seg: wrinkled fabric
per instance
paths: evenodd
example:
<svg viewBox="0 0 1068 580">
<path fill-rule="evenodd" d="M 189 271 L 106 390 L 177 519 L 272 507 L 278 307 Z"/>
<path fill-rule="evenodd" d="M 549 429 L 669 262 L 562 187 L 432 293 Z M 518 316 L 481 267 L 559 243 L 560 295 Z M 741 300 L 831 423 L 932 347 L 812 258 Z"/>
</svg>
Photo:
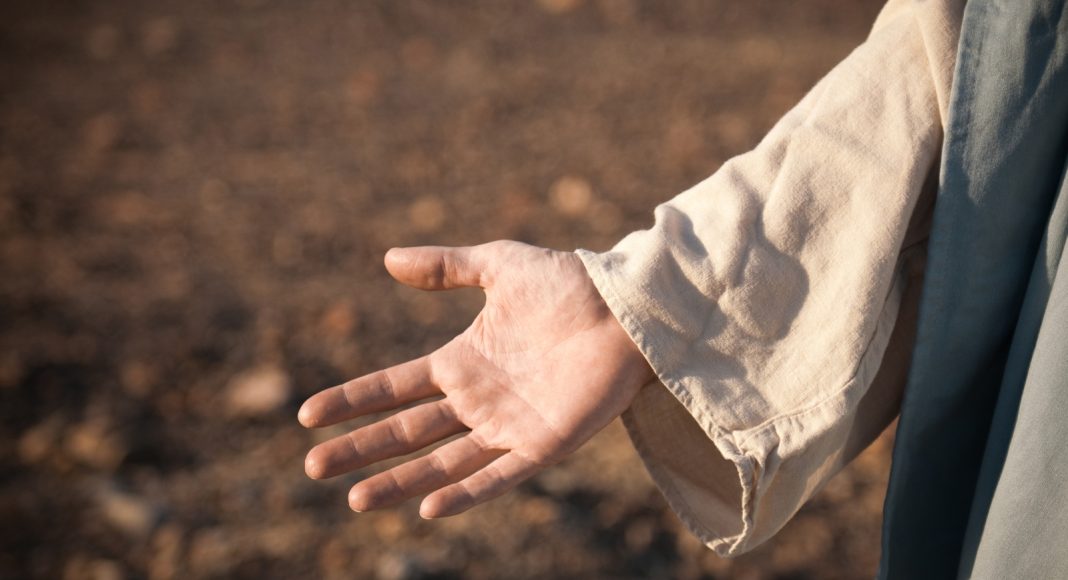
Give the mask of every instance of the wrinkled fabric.
<svg viewBox="0 0 1068 580">
<path fill-rule="evenodd" d="M 892 1 L 884 8 L 868 40 L 823 78 L 753 151 L 730 160 L 710 178 L 658 207 L 653 228 L 631 234 L 605 254 L 577 251 L 606 303 L 648 360 L 660 381 L 644 388 L 623 419 L 640 454 L 672 508 L 697 536 L 723 556 L 743 552 L 774 534 L 820 486 L 875 437 L 896 414 L 911 352 L 943 124 L 948 115 L 962 1 Z"/>
<path fill-rule="evenodd" d="M 1068 456 L 1063 449 L 1068 442 L 1068 362 L 1067 275 L 1062 259 L 1068 210 L 1064 189 L 1068 136 L 1068 12 L 1062 0 L 970 0 L 965 11 L 943 155 L 941 182 L 934 215 L 918 334 L 898 429 L 884 518 L 881 578 L 1013 578 L 1062 577 L 1068 573 L 1068 486 Z"/>
<path fill-rule="evenodd" d="M 1021 338 L 1019 350 L 1015 336 L 1008 367 L 1026 363 L 1027 369 L 1020 388 L 1005 389 L 999 396 L 965 540 L 959 572 L 961 578 L 1062 578 L 1068 576 L 1068 550 L 1063 549 L 1068 533 L 1068 457 L 1064 447 L 1068 439 L 1068 325 L 1068 261 L 1062 259 L 1068 226 L 1068 186 L 1062 183 L 1056 206 L 1032 281 L 1020 320 L 1036 317 L 1041 319 L 1031 352 L 1025 351 L 1029 338 Z"/>
</svg>

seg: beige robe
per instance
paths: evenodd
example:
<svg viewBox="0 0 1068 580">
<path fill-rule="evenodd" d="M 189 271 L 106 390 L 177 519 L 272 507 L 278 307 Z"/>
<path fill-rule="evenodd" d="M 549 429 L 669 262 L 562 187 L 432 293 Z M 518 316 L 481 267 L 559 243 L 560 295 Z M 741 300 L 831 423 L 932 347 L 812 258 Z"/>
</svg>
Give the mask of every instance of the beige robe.
<svg viewBox="0 0 1068 580">
<path fill-rule="evenodd" d="M 830 72 L 771 131 L 754 150 L 730 160 L 712 176 L 657 208 L 654 227 L 630 234 L 605 254 L 577 251 L 603 298 L 656 372 L 660 382 L 645 387 L 623 419 L 640 455 L 673 509 L 700 539 L 724 556 L 749 550 L 776 533 L 815 491 L 877 436 L 897 413 L 913 336 L 937 166 L 952 81 L 963 1 L 893 0 L 881 12 L 868 39 Z"/>
</svg>

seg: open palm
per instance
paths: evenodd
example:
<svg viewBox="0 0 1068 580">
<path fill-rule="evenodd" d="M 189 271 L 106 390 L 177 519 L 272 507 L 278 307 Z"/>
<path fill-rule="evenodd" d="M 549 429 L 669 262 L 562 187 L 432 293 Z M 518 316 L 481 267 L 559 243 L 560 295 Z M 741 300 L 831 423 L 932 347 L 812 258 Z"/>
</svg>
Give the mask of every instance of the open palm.
<svg viewBox="0 0 1068 580">
<path fill-rule="evenodd" d="M 579 447 L 628 407 L 641 386 L 653 378 L 646 361 L 607 308 L 576 255 L 537 248 L 514 242 L 496 242 L 469 248 L 428 247 L 391 250 L 386 257 L 386 267 L 397 280 L 417 288 L 437 290 L 476 285 L 486 290 L 486 305 L 467 330 L 430 355 L 356 379 L 312 396 L 301 408 L 298 419 L 307 427 L 320 427 L 372 413 L 395 409 L 411 402 L 434 398 L 313 448 L 306 458 L 306 472 L 313 478 L 332 477 L 385 459 L 408 454 L 453 435 L 466 433 L 429 453 L 357 483 L 349 493 L 349 505 L 358 512 L 387 506 L 427 493 L 419 513 L 429 518 L 456 514 L 501 494 Z"/>
</svg>

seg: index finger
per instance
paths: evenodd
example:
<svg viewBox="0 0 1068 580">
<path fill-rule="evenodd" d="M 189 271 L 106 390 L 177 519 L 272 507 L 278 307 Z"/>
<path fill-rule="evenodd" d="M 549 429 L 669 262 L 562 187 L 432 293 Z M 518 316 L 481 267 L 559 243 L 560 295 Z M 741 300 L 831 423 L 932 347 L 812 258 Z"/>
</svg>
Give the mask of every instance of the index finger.
<svg viewBox="0 0 1068 580">
<path fill-rule="evenodd" d="M 440 392 L 433 384 L 430 375 L 428 356 L 420 358 L 357 378 L 338 386 L 332 387 L 314 395 L 305 402 L 298 413 L 298 420 L 304 427 L 322 427 L 369 414 L 392 409 L 404 404 L 433 396 Z"/>
</svg>

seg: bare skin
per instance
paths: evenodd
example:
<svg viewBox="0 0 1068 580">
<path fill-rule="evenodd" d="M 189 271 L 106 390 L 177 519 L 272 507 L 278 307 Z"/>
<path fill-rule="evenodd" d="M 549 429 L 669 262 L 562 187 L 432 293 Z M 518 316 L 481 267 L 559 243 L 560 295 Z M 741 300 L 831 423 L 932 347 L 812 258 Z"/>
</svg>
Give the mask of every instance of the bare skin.
<svg viewBox="0 0 1068 580">
<path fill-rule="evenodd" d="M 409 454 L 455 434 L 465 434 L 428 453 L 355 484 L 347 497 L 352 510 L 363 511 L 384 508 L 423 494 L 420 515 L 428 519 L 454 515 L 500 495 L 577 449 L 627 408 L 641 387 L 654 378 L 651 368 L 604 303 L 577 256 L 510 242 L 498 242 L 467 248 L 423 247 L 391 250 L 384 261 L 391 275 L 404 284 L 430 291 L 477 285 L 486 291 L 486 305 L 465 332 L 431 354 L 324 390 L 306 400 L 297 417 L 305 427 L 323 427 L 372 413 L 394 411 L 389 417 L 318 445 L 307 454 L 306 473 L 314 479 L 332 477 L 390 458 Z M 443 396 L 397 412 L 405 404 Z"/>
</svg>

